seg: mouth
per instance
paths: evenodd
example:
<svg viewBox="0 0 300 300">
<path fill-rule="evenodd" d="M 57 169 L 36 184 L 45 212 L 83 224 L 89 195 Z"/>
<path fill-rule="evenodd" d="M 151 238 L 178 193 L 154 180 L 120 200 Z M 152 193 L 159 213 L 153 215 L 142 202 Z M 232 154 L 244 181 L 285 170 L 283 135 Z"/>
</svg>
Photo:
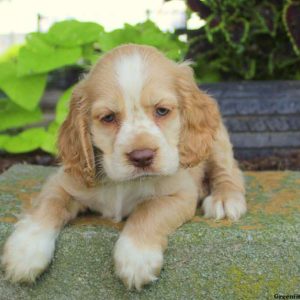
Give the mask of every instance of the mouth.
<svg viewBox="0 0 300 300">
<path fill-rule="evenodd" d="M 159 176 L 160 175 L 159 173 L 154 171 L 152 168 L 146 167 L 144 168 L 136 168 L 132 175 L 131 173 L 130 180 L 139 178 L 140 179 L 146 178 Z"/>
</svg>

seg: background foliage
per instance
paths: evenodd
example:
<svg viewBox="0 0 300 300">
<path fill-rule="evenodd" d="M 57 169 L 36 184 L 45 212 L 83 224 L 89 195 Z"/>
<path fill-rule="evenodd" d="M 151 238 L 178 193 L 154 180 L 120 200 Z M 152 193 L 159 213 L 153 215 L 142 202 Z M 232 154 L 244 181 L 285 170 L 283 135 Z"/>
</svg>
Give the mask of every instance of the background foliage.
<svg viewBox="0 0 300 300">
<path fill-rule="evenodd" d="M 188 7 L 206 21 L 203 27 L 193 30 L 178 30 L 177 34 L 187 33 L 188 43 L 181 42 L 175 34 L 164 33 L 150 21 L 133 26 L 125 24 L 123 28 L 107 33 L 100 24 L 70 20 L 56 23 L 45 33 L 37 32 L 29 34 L 24 45 L 14 46 L 0 57 L 0 150 L 15 153 L 29 152 L 40 148 L 50 153 L 56 153 L 55 145 L 58 129 L 66 117 L 69 101 L 73 86 L 68 87 L 56 104 L 55 119 L 46 125 L 45 118 L 40 106 L 40 102 L 46 88 L 50 85 L 53 78 L 66 75 L 65 70 L 70 70 L 75 83 L 78 79 L 78 74 L 87 70 L 103 53 L 123 43 L 135 43 L 155 46 L 173 60 L 181 60 L 189 57 L 195 62 L 194 67 L 197 79 L 201 82 L 208 82 L 232 80 L 300 79 L 300 0 L 187 0 Z"/>
<path fill-rule="evenodd" d="M 198 78 L 203 82 L 249 79 L 253 80 L 280 79 L 300 79 L 300 0 L 295 0 L 188 0 L 187 2 L 191 10 L 197 12 L 207 23 L 199 29 L 187 31 L 189 43 L 188 57 L 195 61 L 195 69 Z"/>
<path fill-rule="evenodd" d="M 105 52 L 121 44 L 126 43 L 148 44 L 156 47 L 165 53 L 170 58 L 176 60 L 183 59 L 186 49 L 186 44 L 180 42 L 174 34 L 161 32 L 155 24 L 149 21 L 133 26 L 125 24 L 124 28 L 107 32 L 98 24 L 90 22 L 81 22 L 73 20 L 69 20 L 54 24 L 47 33 L 34 32 L 28 35 L 25 44 L 21 46 L 14 46 L 0 57 L 0 149 L 12 153 L 19 153 L 32 151 L 40 148 L 51 153 L 56 153 L 56 141 L 58 129 L 66 117 L 70 97 L 74 86 L 69 87 L 57 101 L 55 119 L 48 125 L 43 124 L 44 117 L 40 106 L 40 102 L 50 78 L 56 72 L 63 70 L 69 65 L 84 72 Z"/>
</svg>

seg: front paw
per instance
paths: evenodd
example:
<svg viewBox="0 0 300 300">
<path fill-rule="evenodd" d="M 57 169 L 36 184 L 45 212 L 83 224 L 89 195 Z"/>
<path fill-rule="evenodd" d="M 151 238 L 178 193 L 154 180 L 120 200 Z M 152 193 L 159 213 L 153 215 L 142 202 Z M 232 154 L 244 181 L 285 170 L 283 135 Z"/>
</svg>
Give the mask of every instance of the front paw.
<svg viewBox="0 0 300 300">
<path fill-rule="evenodd" d="M 55 241 L 57 235 L 57 231 L 43 228 L 38 224 L 34 222 L 28 217 L 20 221 L 16 225 L 16 229 L 8 239 L 4 247 L 4 251 L 2 257 L 2 261 L 6 274 L 6 278 L 14 282 L 34 282 L 38 275 L 39 275 L 43 272 L 50 262 L 54 253 Z"/>
<path fill-rule="evenodd" d="M 217 220 L 222 219 L 226 217 L 236 222 L 246 211 L 247 207 L 244 195 L 241 193 L 232 193 L 227 195 L 211 195 L 205 198 L 203 202 L 204 217 L 209 218 L 213 218 Z"/>
<path fill-rule="evenodd" d="M 144 248 L 134 244 L 134 242 L 130 238 L 125 236 L 121 236 L 117 242 L 115 247 L 114 254 L 115 267 L 117 275 L 118 275 L 126 286 L 130 289 L 135 288 L 139 291 L 144 285 L 156 280 L 160 272 L 162 266 L 163 260 L 163 252 L 159 249 L 154 249 Z"/>
</svg>

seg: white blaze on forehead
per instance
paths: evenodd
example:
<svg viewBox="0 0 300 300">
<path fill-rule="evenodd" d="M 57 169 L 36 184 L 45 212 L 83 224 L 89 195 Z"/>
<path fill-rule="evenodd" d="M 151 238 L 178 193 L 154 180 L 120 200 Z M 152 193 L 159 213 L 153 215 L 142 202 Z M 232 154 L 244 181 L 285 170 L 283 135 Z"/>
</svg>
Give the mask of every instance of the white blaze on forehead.
<svg viewBox="0 0 300 300">
<path fill-rule="evenodd" d="M 140 99 L 141 91 L 143 87 L 146 76 L 145 62 L 140 53 L 134 51 L 134 53 L 126 55 L 121 56 L 116 62 L 116 69 L 117 79 L 123 93 L 126 105 L 132 107 L 132 104 L 138 102 Z"/>
<path fill-rule="evenodd" d="M 117 138 L 117 144 L 126 144 L 137 134 L 143 132 L 147 132 L 158 136 L 160 133 L 156 125 L 147 116 L 143 110 L 141 103 L 142 90 L 147 77 L 147 68 L 145 60 L 141 54 L 137 52 L 133 52 L 133 53 L 120 56 L 115 64 L 117 79 L 123 95 L 126 113 L 126 117 L 123 123 Z"/>
</svg>

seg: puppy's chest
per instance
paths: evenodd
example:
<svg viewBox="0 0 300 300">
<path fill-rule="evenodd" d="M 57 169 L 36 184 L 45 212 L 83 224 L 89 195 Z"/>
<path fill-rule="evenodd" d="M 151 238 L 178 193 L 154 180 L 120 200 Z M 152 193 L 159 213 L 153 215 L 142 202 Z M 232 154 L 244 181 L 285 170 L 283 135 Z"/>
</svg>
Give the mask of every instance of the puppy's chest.
<svg viewBox="0 0 300 300">
<path fill-rule="evenodd" d="M 104 185 L 98 188 L 91 189 L 87 192 L 81 193 L 80 192 L 74 197 L 92 210 L 99 212 L 106 218 L 112 219 L 118 222 L 130 214 L 137 204 L 142 202 L 152 197 L 156 194 L 157 190 L 154 183 L 145 182 L 141 181 L 142 182 L 132 182 L 124 184 L 122 183 L 110 185 Z"/>
</svg>

